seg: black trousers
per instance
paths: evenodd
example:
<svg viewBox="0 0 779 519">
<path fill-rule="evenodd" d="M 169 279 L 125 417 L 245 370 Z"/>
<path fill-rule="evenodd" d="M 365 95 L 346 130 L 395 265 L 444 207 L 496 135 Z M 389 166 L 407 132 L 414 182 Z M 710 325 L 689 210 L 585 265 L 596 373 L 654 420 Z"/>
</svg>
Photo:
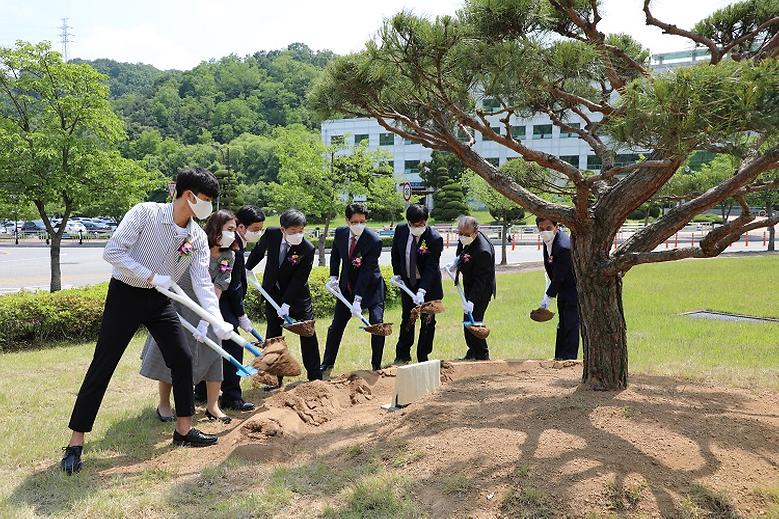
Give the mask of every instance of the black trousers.
<svg viewBox="0 0 779 519">
<path fill-rule="evenodd" d="M 312 337 L 307 337 L 299 336 L 303 363 L 307 373 L 308 380 L 321 380 L 322 376 L 317 337 L 315 333 Z M 284 321 L 278 317 L 278 313 L 270 304 L 266 302 L 265 307 L 265 312 L 267 325 L 265 338 L 267 339 L 282 336 L 283 330 L 282 325 Z M 313 307 L 310 301 L 305 308 L 290 307 L 290 317 L 299 321 L 304 321 L 313 319 Z M 294 334 L 288 332 L 287 337 L 294 336 Z"/>
<path fill-rule="evenodd" d="M 352 315 L 349 308 L 339 301 L 336 301 L 333 320 L 328 330 L 327 338 L 322 367 L 332 367 L 334 366 L 344 331 Z M 381 368 L 384 346 L 386 337 L 371 334 L 371 347 L 372 351 L 371 360 L 371 365 L 372 369 L 377 370 Z M 369 315 L 368 319 L 371 324 L 383 322 L 384 308 L 384 301 L 368 308 Z M 362 322 L 355 318 L 355 321 Z"/>
<path fill-rule="evenodd" d="M 486 339 L 479 339 L 472 333 L 468 329 L 464 327 L 464 336 L 467 347 L 466 358 L 478 360 L 485 360 L 489 358 L 489 351 Z M 490 300 L 473 301 L 474 305 L 473 316 L 475 321 L 483 321 Z M 469 321 L 469 314 L 464 314 L 463 321 Z"/>
<path fill-rule="evenodd" d="M 411 361 L 411 348 L 414 344 L 416 323 L 410 326 L 410 314 L 415 305 L 410 296 L 401 290 L 402 316 L 401 325 L 398 338 L 395 357 L 399 361 Z M 427 361 L 429 355 L 433 349 L 433 342 L 435 334 L 436 324 L 435 315 L 431 314 L 421 314 L 417 320 L 421 322 L 420 327 L 420 333 L 417 345 L 417 361 L 422 362 Z"/>
<path fill-rule="evenodd" d="M 79 432 L 91 432 L 97 414 L 108 385 L 117 366 L 130 341 L 140 326 L 144 325 L 157 343 L 166 364 L 171 371 L 176 416 L 187 417 L 194 415 L 192 384 L 192 357 L 186 344 L 186 337 L 174 307 L 167 297 L 153 289 L 136 288 L 112 278 L 110 282 L 98 339 L 93 357 L 78 394 L 69 424 L 71 430 Z"/>
<path fill-rule="evenodd" d="M 555 358 L 565 360 L 574 360 L 578 358 L 579 343 L 580 325 L 577 301 L 562 300 L 558 299 L 558 312 L 559 320 L 556 333 Z"/>
</svg>

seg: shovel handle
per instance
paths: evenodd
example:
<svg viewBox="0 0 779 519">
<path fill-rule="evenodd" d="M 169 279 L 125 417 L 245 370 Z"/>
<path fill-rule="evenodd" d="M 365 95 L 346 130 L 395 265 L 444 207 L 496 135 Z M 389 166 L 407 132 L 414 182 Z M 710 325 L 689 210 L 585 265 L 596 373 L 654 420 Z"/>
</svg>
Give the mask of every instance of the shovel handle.
<svg viewBox="0 0 779 519">
<path fill-rule="evenodd" d="M 402 280 L 398 281 L 394 281 L 393 279 L 390 279 L 390 284 L 397 287 L 401 289 L 405 292 L 413 299 L 415 295 Z"/>
<path fill-rule="evenodd" d="M 455 277 L 451 270 L 445 266 L 443 269 L 447 272 L 448 276 L 452 279 L 460 297 L 463 308 L 465 311 L 467 300 L 461 286 L 457 282 Z M 468 312 L 470 318 L 473 323 L 474 321 L 472 314 Z M 457 262 L 459 258 L 455 258 L 455 262 Z"/>
<path fill-rule="evenodd" d="M 265 300 L 269 302 L 274 309 L 279 312 L 281 307 L 277 304 L 269 294 L 264 289 L 257 279 L 254 273 L 250 270 L 246 269 L 247 276 L 247 280 L 259 291 Z M 284 318 L 287 324 L 294 324 L 297 322 L 288 315 L 287 314 Z"/>
<path fill-rule="evenodd" d="M 256 373 L 256 370 L 252 367 L 242 365 L 242 364 L 230 354 L 213 341 L 207 336 L 203 338 L 203 343 L 208 347 L 213 350 L 235 367 L 238 375 L 241 376 L 250 376 Z M 197 329 L 180 315 L 178 317 L 184 328 L 194 335 L 197 331 Z"/>
<path fill-rule="evenodd" d="M 260 333 L 258 332 L 253 328 L 252 328 L 250 332 L 252 336 L 254 336 L 260 343 L 264 342 L 264 339 Z"/>
<path fill-rule="evenodd" d="M 349 308 L 351 309 L 352 305 L 343 295 L 337 287 L 332 287 L 328 284 L 325 284 L 325 289 L 332 293 L 335 297 Z M 359 317 L 365 326 L 370 326 L 370 322 L 361 315 Z"/>
</svg>

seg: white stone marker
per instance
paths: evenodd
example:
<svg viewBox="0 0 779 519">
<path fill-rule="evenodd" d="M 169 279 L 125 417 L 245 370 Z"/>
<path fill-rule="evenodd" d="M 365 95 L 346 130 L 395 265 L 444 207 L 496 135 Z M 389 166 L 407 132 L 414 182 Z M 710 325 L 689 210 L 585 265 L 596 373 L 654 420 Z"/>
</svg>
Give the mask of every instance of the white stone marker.
<svg viewBox="0 0 779 519">
<path fill-rule="evenodd" d="M 440 380 L 441 360 L 430 360 L 424 362 L 400 366 L 397 369 L 395 391 L 395 395 L 393 403 L 395 407 L 403 407 L 421 397 L 434 391 L 439 388 L 441 384 Z"/>
</svg>

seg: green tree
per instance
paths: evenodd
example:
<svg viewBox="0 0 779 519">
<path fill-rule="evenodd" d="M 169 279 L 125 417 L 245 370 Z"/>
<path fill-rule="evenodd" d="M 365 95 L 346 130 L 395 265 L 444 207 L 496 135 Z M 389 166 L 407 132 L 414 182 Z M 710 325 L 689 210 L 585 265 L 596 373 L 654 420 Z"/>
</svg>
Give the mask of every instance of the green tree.
<svg viewBox="0 0 779 519">
<path fill-rule="evenodd" d="M 468 207 L 465 200 L 465 191 L 462 178 L 458 180 L 452 179 L 449 170 L 444 166 L 440 166 L 435 175 L 438 186 L 433 194 L 433 208 L 430 215 L 438 222 L 451 222 L 459 216 L 468 213 Z"/>
<path fill-rule="evenodd" d="M 338 58 L 330 64 L 311 94 L 311 104 L 324 117 L 334 114 L 376 118 L 386 129 L 429 148 L 452 153 L 494 188 L 531 212 L 564 223 L 573 233 L 573 261 L 578 284 L 584 347 L 583 383 L 595 389 L 619 389 L 627 386 L 627 336 L 622 301 L 622 278 L 637 264 L 718 255 L 744 232 L 776 223 L 779 217 L 757 221 L 748 211 L 711 232 L 695 246 L 674 250 L 654 250 L 696 215 L 732 196 L 746 207 L 745 194 L 761 173 L 777 167 L 779 148 L 771 139 L 779 124 L 779 61 L 779 6 L 775 0 L 749 0 L 719 11 L 688 30 L 654 17 L 649 0 L 642 3 L 646 23 L 705 48 L 711 57 L 706 63 L 658 73 L 649 65 L 649 52 L 626 34 L 604 34 L 599 26 L 604 16 L 598 0 L 467 0 L 458 15 L 428 19 L 405 12 L 388 19 L 363 52 Z M 689 157 L 699 151 L 727 153 L 740 159 L 733 175 L 711 189 L 680 204 L 612 250 L 614 235 L 632 212 L 654 197 Z M 512 136 L 512 117 L 540 113 L 554 125 L 585 140 L 601 163 L 600 171 L 581 170 L 551 154 L 529 147 Z M 569 205 L 548 200 L 507 177 L 472 148 L 476 132 L 547 170 L 552 181 L 564 177 L 574 193 Z M 645 158 L 631 164 L 618 163 L 617 153 L 645 153 Z"/>
<path fill-rule="evenodd" d="M 48 43 L 34 44 L 20 42 L 13 48 L 0 48 L 0 182 L 8 188 L 2 192 L 6 199 L 20 194 L 34 204 L 51 240 L 51 292 L 61 289 L 60 254 L 61 241 L 68 219 L 74 210 L 110 204 L 121 210 L 138 201 L 154 183 L 155 174 L 146 172 L 133 161 L 123 158 L 111 147 L 124 136 L 122 120 L 111 111 L 105 77 L 86 64 L 64 64 L 59 54 L 51 50 Z M 51 208 L 61 210 L 62 222 L 57 231 L 50 223 Z"/>
</svg>

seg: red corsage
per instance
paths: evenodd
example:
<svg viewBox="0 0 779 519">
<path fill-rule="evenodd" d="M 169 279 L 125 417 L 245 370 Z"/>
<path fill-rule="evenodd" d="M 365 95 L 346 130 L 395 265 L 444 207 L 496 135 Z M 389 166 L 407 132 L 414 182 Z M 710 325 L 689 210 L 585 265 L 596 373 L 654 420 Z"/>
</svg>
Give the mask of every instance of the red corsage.
<svg viewBox="0 0 779 519">
<path fill-rule="evenodd" d="M 178 259 L 177 257 L 177 262 L 180 261 L 182 257 L 187 257 L 192 255 L 193 251 L 193 245 L 192 238 L 189 234 L 182 243 L 177 249 L 179 254 Z"/>
<path fill-rule="evenodd" d="M 296 253 L 294 253 L 287 258 L 289 262 L 292 266 L 296 266 L 300 261 L 300 256 Z"/>
<path fill-rule="evenodd" d="M 464 263 L 468 263 L 471 259 L 471 258 L 470 254 L 463 254 L 461 257 L 461 261 Z"/>
<path fill-rule="evenodd" d="M 418 249 L 418 254 L 422 255 L 426 255 L 430 252 L 428 247 L 424 240 L 422 241 Z"/>
<path fill-rule="evenodd" d="M 230 264 L 229 260 L 225 258 L 221 260 L 218 267 L 219 271 L 223 273 L 230 272 L 232 271 L 232 267 Z"/>
<path fill-rule="evenodd" d="M 355 256 L 351 261 L 352 266 L 355 268 L 360 268 L 362 264 L 362 257 L 360 256 Z"/>
</svg>

